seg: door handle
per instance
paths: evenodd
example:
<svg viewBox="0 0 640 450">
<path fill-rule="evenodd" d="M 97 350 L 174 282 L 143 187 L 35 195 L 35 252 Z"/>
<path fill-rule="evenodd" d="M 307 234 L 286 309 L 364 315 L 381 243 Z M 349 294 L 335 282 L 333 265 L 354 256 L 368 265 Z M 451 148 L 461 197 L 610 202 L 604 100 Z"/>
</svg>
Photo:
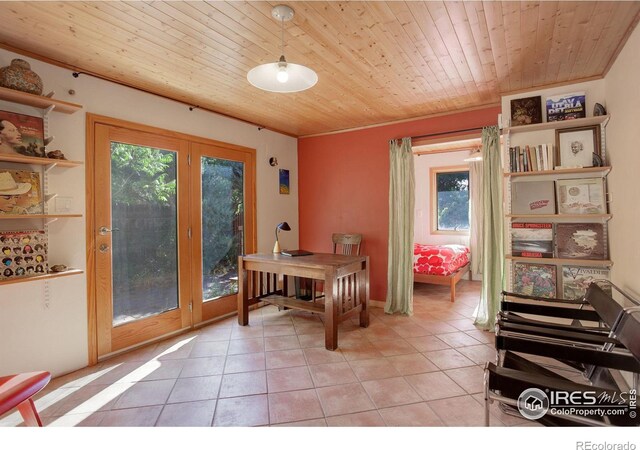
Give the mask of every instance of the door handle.
<svg viewBox="0 0 640 450">
<path fill-rule="evenodd" d="M 108 252 L 110 248 L 109 246 L 105 244 L 101 244 L 99 248 L 99 251 L 102 253 L 106 253 Z"/>
<path fill-rule="evenodd" d="M 121 231 L 117 228 L 114 228 L 110 229 L 104 226 L 102 226 L 101 228 L 100 226 L 99 233 L 101 235 L 105 235 L 109 233 L 111 233 L 115 231 Z"/>
</svg>

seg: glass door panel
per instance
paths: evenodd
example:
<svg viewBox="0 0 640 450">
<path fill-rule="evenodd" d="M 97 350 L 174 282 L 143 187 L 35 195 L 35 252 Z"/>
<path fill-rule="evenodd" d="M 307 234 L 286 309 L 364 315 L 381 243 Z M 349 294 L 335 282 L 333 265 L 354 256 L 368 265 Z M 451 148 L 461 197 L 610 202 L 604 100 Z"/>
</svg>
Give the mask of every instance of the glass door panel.
<svg viewBox="0 0 640 450">
<path fill-rule="evenodd" d="M 191 323 L 191 313 L 188 306 L 191 295 L 189 230 L 189 197 L 188 142 L 171 137 L 160 136 L 138 130 L 104 124 L 95 124 L 94 200 L 96 328 L 98 357 L 189 327 Z"/>
<path fill-rule="evenodd" d="M 191 171 L 193 182 L 191 188 L 193 199 L 198 201 L 192 209 L 193 238 L 192 243 L 192 260 L 194 265 L 193 296 L 193 323 L 199 323 L 237 311 L 238 277 L 238 256 L 247 253 L 253 253 L 255 248 L 254 199 L 255 159 L 254 152 L 244 149 L 237 150 L 197 143 L 191 145 L 192 164 Z"/>
<path fill-rule="evenodd" d="M 113 277 L 113 325 L 116 326 L 175 309 L 179 307 L 177 237 L 177 158 L 175 152 L 118 142 L 111 142 L 112 269 Z"/>
<path fill-rule="evenodd" d="M 225 296 L 238 294 L 238 256 L 244 252 L 244 163 L 205 156 L 201 156 L 201 179 L 202 193 L 201 197 L 202 213 L 202 283 L 203 301 L 213 301 Z"/>
</svg>

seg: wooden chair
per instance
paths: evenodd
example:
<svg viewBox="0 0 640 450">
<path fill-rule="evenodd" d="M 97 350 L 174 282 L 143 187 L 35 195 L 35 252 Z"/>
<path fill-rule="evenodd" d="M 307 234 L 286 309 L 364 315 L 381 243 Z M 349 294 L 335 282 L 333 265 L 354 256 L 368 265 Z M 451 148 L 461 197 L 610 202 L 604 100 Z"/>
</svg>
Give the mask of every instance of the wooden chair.
<svg viewBox="0 0 640 450">
<path fill-rule="evenodd" d="M 362 239 L 362 234 L 332 233 L 333 253 L 351 256 L 351 255 L 358 256 L 360 255 Z M 299 279 L 300 286 L 309 287 L 310 292 L 311 293 L 302 298 L 314 301 L 317 299 L 324 297 L 322 281 L 311 280 L 307 279 Z"/>
<path fill-rule="evenodd" d="M 360 256 L 360 251 L 362 239 L 362 234 L 351 234 L 336 233 L 332 234 L 333 248 L 333 254 L 353 255 Z"/>
<path fill-rule="evenodd" d="M 24 373 L 0 377 L 0 416 L 16 407 L 22 416 L 26 426 L 35 426 L 42 427 L 42 422 L 37 411 L 32 397 L 43 389 L 47 385 L 51 378 L 50 372 L 41 371 L 43 372 L 36 372 Z"/>
</svg>

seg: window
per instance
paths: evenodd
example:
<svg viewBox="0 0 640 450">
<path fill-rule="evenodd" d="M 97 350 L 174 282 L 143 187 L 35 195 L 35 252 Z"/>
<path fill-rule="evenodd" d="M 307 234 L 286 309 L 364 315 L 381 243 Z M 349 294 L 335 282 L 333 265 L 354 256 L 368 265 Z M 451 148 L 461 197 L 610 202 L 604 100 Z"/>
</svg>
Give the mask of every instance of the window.
<svg viewBox="0 0 640 450">
<path fill-rule="evenodd" d="M 432 204 L 431 212 L 432 216 L 432 229 L 433 233 L 468 234 L 469 228 L 469 171 L 467 167 L 444 167 L 444 168 L 431 168 Z"/>
</svg>

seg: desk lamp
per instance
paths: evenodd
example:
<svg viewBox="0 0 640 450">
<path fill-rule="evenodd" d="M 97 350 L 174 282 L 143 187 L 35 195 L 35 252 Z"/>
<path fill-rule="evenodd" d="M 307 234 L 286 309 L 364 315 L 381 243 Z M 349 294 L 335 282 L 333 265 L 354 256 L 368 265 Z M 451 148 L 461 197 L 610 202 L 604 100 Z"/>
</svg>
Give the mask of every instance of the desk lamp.
<svg viewBox="0 0 640 450">
<path fill-rule="evenodd" d="M 280 253 L 281 251 L 280 245 L 279 242 L 278 234 L 280 230 L 288 231 L 292 231 L 288 223 L 287 222 L 283 222 L 279 224 L 278 224 L 275 230 L 275 234 L 276 238 L 275 243 L 273 250 L 273 253 Z"/>
</svg>

